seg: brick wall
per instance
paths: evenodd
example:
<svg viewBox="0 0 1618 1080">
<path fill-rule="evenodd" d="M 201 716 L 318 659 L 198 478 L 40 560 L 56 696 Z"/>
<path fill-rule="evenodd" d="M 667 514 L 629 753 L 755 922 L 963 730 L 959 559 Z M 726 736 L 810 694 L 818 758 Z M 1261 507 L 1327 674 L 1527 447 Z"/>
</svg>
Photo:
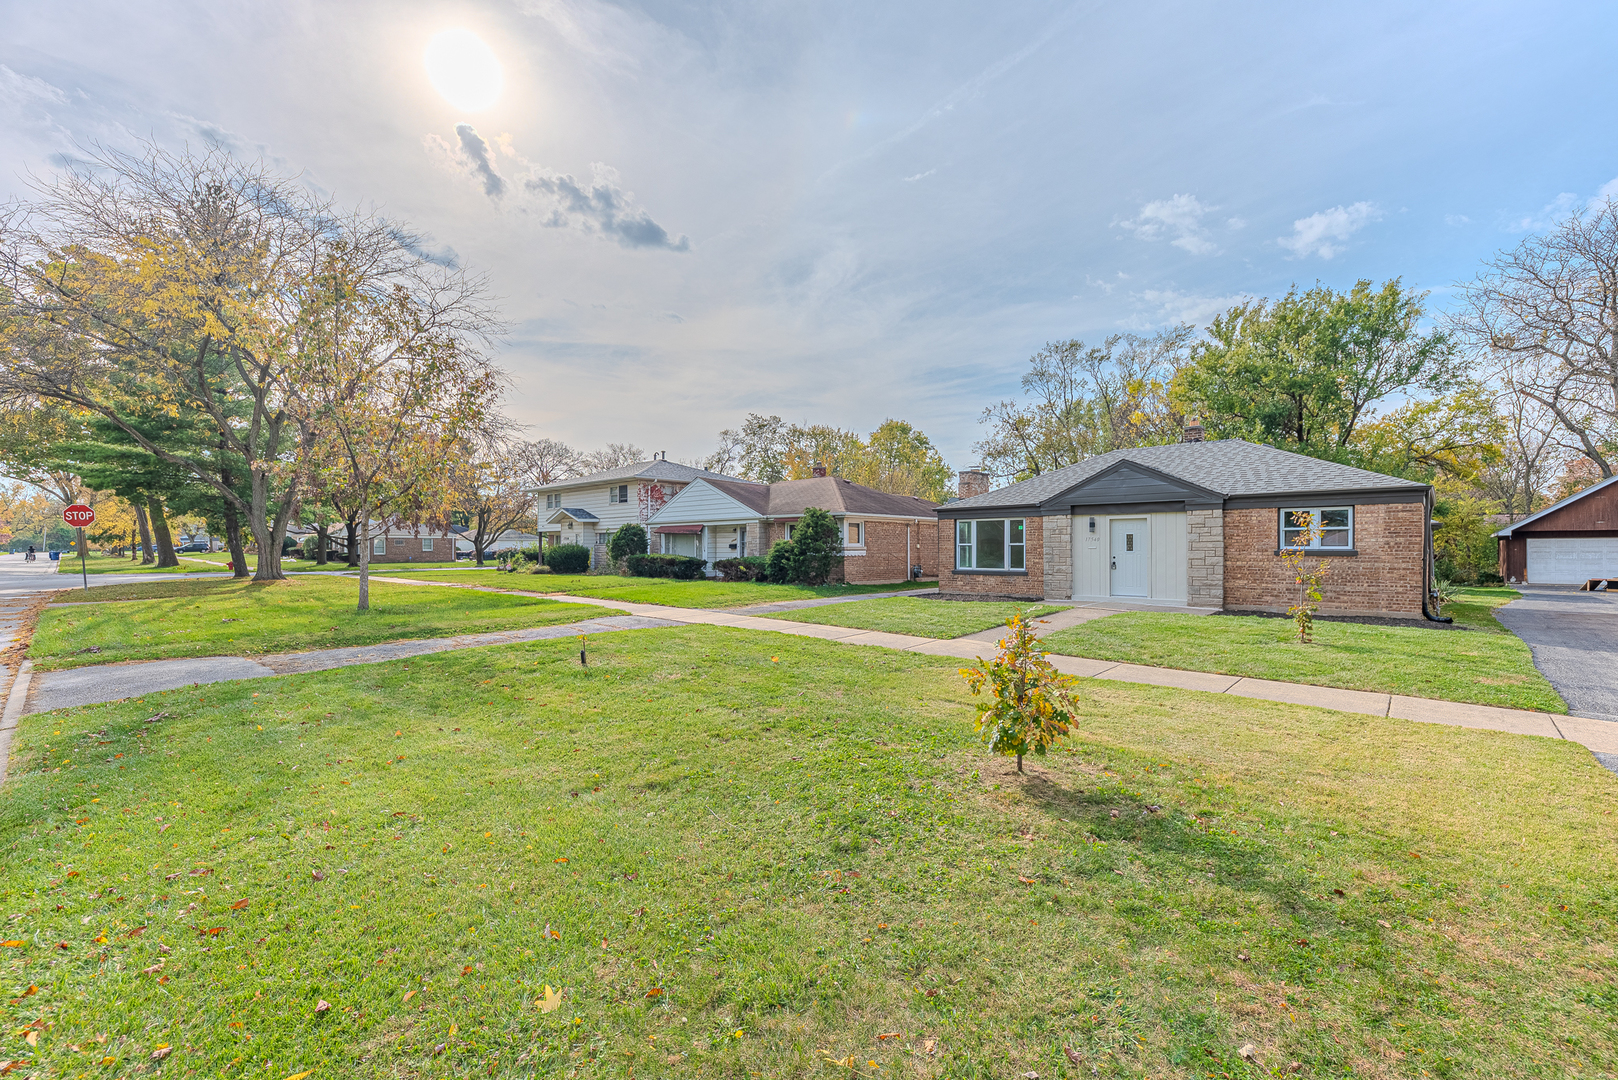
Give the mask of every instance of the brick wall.
<svg viewBox="0 0 1618 1080">
<path fill-rule="evenodd" d="M 1321 613 L 1420 618 L 1424 586 L 1424 502 L 1355 506 L 1353 542 L 1358 555 L 1330 558 L 1330 569 L 1322 585 Z M 1296 601 L 1297 588 L 1277 554 L 1279 511 L 1274 508 L 1226 510 L 1223 515 L 1224 551 L 1224 608 L 1231 610 L 1284 611 Z"/>
<path fill-rule="evenodd" d="M 453 540 L 443 537 L 432 537 L 433 550 L 423 552 L 421 538 L 410 536 L 406 537 L 388 536 L 386 546 L 386 554 L 371 554 L 369 561 L 373 563 L 396 562 L 453 561 Z"/>
<path fill-rule="evenodd" d="M 1222 608 L 1225 604 L 1225 549 L 1224 512 L 1218 509 L 1187 509 L 1187 604 L 1194 607 Z"/>
<path fill-rule="evenodd" d="M 1031 517 L 1026 519 L 1025 532 L 1027 574 L 954 572 L 954 524 L 952 520 L 940 519 L 937 536 L 937 561 L 941 594 L 961 596 L 1007 596 L 1022 599 L 1044 599 L 1045 573 L 1043 551 L 1045 518 Z"/>
<path fill-rule="evenodd" d="M 936 574 L 938 522 L 924 520 L 912 522 L 857 519 L 865 522 L 866 554 L 845 558 L 843 572 L 835 578 L 857 584 L 895 583 L 909 580 L 909 566 L 921 563 L 923 578 L 930 579 Z M 778 520 L 763 524 L 764 542 L 756 547 L 750 530 L 749 554 L 766 555 L 773 544 L 786 538 L 787 527 L 796 523 L 796 518 L 790 521 Z M 906 553 L 907 529 L 912 550 Z"/>
<path fill-rule="evenodd" d="M 919 562 L 923 566 L 923 577 L 929 577 L 937 556 L 937 523 L 865 520 L 865 554 L 844 557 L 844 579 L 853 584 L 868 584 L 902 582 L 908 580 L 911 566 Z M 907 539 L 911 547 L 907 552 Z"/>
</svg>

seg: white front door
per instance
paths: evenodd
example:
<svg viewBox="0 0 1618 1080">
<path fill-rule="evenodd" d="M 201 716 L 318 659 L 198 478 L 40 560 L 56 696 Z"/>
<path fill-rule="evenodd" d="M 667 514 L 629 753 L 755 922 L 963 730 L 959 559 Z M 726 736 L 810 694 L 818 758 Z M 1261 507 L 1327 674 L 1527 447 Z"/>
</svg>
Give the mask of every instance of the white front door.
<svg viewBox="0 0 1618 1080">
<path fill-rule="evenodd" d="M 1578 538 L 1558 537 L 1530 538 L 1526 542 L 1526 581 L 1535 584 L 1583 584 L 1591 579 L 1618 576 L 1618 537 L 1598 537 Z"/>
<path fill-rule="evenodd" d="M 1150 592 L 1150 559 L 1148 518 L 1115 519 L 1110 520 L 1110 594 L 1114 596 L 1147 597 Z"/>
</svg>

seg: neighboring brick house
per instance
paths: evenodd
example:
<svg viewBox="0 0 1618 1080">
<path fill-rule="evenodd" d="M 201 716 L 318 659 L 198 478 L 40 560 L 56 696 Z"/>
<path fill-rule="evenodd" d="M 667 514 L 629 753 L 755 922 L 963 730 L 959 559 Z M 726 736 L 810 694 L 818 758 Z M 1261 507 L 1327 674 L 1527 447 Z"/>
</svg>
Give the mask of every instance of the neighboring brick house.
<svg viewBox="0 0 1618 1080">
<path fill-rule="evenodd" d="M 1297 588 L 1278 551 L 1298 535 L 1287 531 L 1294 514 L 1311 510 L 1326 532 L 1310 553 L 1334 559 L 1323 586 L 1322 613 L 1419 619 L 1426 614 L 1432 568 L 1431 521 L 1432 489 L 1427 485 L 1238 440 L 1202 441 L 1195 426 L 1184 443 L 1116 451 L 991 492 L 976 493 L 988 478 L 977 472 L 962 473 L 963 498 L 940 506 L 940 591 L 947 596 L 1006 596 L 1030 599 L 1089 600 L 1123 598 L 1141 602 L 1242 611 L 1283 612 L 1296 601 Z"/>
<path fill-rule="evenodd" d="M 1618 580 L 1618 476 L 1602 481 L 1494 533 L 1499 542 L 1499 572 L 1508 583 L 1589 585 L 1593 581 Z"/>
<path fill-rule="evenodd" d="M 651 518 L 652 551 L 701 557 L 710 563 L 727 558 L 766 554 L 776 541 L 790 538 L 791 531 L 806 509 L 814 507 L 828 511 L 837 522 L 844 555 L 841 579 L 856 584 L 893 583 L 935 575 L 938 548 L 935 504 L 918 498 L 887 493 L 837 477 L 821 476 L 766 485 L 742 481 L 706 478 L 694 481 Z"/>
</svg>

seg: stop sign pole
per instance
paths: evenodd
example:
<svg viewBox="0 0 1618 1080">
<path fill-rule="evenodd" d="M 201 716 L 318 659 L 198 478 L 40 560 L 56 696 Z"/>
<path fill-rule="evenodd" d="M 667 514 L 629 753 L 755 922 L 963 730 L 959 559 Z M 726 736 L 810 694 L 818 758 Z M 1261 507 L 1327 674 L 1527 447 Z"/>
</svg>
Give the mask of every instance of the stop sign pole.
<svg viewBox="0 0 1618 1080">
<path fill-rule="evenodd" d="M 85 528 L 96 520 L 94 512 L 90 507 L 77 503 L 67 507 L 63 512 L 64 523 L 77 529 L 77 541 L 81 557 L 81 574 L 84 590 L 88 590 L 85 545 Z"/>
</svg>

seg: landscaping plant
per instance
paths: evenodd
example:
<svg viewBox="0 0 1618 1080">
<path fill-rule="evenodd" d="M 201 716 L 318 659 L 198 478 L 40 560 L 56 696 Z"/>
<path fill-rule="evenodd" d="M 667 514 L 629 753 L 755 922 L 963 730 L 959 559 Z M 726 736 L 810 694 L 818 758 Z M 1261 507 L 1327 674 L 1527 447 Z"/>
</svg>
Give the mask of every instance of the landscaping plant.
<svg viewBox="0 0 1618 1080">
<path fill-rule="evenodd" d="M 1323 535 L 1322 528 L 1311 511 L 1291 515 L 1293 526 L 1301 530 L 1296 546 L 1281 549 L 1281 557 L 1292 573 L 1299 588 L 1299 601 L 1287 611 L 1297 626 L 1300 643 L 1307 644 L 1312 642 L 1314 616 L 1322 599 L 1321 584 L 1329 569 L 1329 560 L 1322 559 L 1313 569 L 1305 567 L 1309 547 Z"/>
<path fill-rule="evenodd" d="M 590 567 L 591 555 L 589 548 L 579 544 L 560 544 L 547 549 L 544 556 L 544 563 L 556 573 L 569 574 L 584 573 Z"/>
<path fill-rule="evenodd" d="M 796 581 L 803 584 L 818 585 L 827 583 L 841 567 L 843 556 L 838 524 L 828 512 L 819 508 L 811 507 L 806 510 L 794 527 L 792 541 L 795 558 Z"/>
<path fill-rule="evenodd" d="M 613 533 L 607 545 L 608 554 L 615 564 L 633 555 L 645 555 L 649 549 L 647 533 L 641 525 L 632 523 L 622 526 Z"/>
<path fill-rule="evenodd" d="M 997 642 L 997 652 L 992 661 L 979 660 L 979 667 L 959 669 L 974 696 L 981 699 L 976 703 L 976 730 L 994 753 L 1017 756 L 1017 772 L 1023 773 L 1023 756 L 1030 751 L 1043 757 L 1049 746 L 1065 735 L 1076 718 L 1073 702 L 1067 692 L 1070 680 L 1051 666 L 1023 615 L 1017 614 L 1007 619 L 1008 635 Z M 983 699 L 985 688 L 991 693 Z"/>
</svg>

